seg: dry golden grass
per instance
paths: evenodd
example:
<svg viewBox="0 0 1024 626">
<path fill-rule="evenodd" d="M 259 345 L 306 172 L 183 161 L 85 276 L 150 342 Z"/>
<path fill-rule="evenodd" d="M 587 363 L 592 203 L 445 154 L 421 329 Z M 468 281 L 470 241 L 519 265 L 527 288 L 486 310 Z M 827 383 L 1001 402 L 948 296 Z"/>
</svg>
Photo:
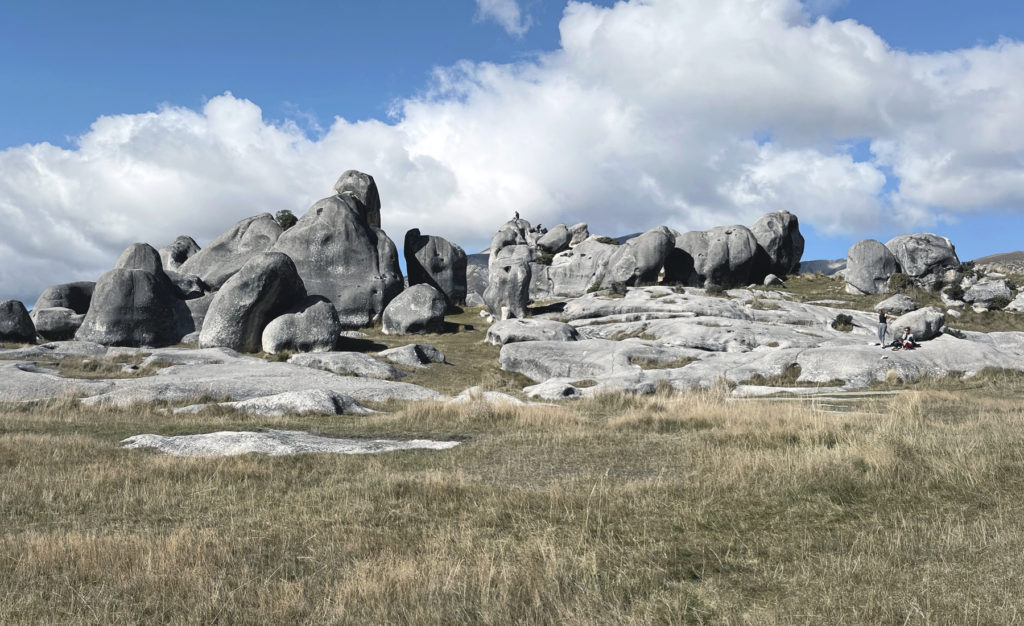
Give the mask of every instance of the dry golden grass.
<svg viewBox="0 0 1024 626">
<path fill-rule="evenodd" d="M 854 413 L 827 414 L 804 402 L 730 401 L 724 385 L 701 393 L 633 397 L 609 395 L 552 407 L 412 404 L 389 413 L 355 418 L 254 418 L 242 415 L 170 416 L 149 407 L 123 411 L 82 408 L 71 400 L 0 408 L 0 623 L 569 623 L 820 623 L 1009 623 L 1019 620 L 1024 531 L 1024 377 L 990 371 L 976 379 L 931 381 L 893 396 L 866 397 Z M 464 444 L 445 452 L 414 451 L 374 456 L 239 457 L 219 459 L 182 459 L 117 448 L 121 438 L 142 432 L 177 433 L 262 427 L 297 428 L 344 436 L 461 438 Z"/>
</svg>

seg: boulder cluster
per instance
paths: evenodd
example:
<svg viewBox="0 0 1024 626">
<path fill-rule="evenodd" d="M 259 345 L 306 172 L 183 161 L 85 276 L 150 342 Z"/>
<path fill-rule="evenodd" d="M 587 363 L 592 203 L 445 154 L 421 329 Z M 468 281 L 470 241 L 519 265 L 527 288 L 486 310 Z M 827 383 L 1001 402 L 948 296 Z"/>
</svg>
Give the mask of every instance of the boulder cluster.
<svg viewBox="0 0 1024 626">
<path fill-rule="evenodd" d="M 94 281 L 55 285 L 43 291 L 30 314 L 20 301 L 0 302 L 0 340 L 34 344 L 38 336 L 48 341 L 75 340 L 110 346 L 157 347 L 190 342 L 204 348 L 227 348 L 243 352 L 322 352 L 336 349 L 343 330 L 364 327 L 383 319 L 385 332 L 403 334 L 439 331 L 446 311 L 466 302 L 466 255 L 456 244 L 412 230 L 406 236 L 405 256 L 409 270 L 409 289 L 400 268 L 397 247 L 380 226 L 380 197 L 373 177 L 351 169 L 341 175 L 334 187 L 334 194 L 315 203 L 294 226 L 286 230 L 268 213 L 243 219 L 202 249 L 191 237 L 181 236 L 159 251 L 145 242 L 129 245 L 112 269 Z"/>
<path fill-rule="evenodd" d="M 947 238 L 927 233 L 899 235 L 884 244 L 872 239 L 858 241 L 848 251 L 845 274 L 847 292 L 853 294 L 878 294 L 890 291 L 890 283 L 897 275 L 915 286 L 931 289 L 958 282 L 962 279 L 961 264 L 953 244 Z"/>
</svg>

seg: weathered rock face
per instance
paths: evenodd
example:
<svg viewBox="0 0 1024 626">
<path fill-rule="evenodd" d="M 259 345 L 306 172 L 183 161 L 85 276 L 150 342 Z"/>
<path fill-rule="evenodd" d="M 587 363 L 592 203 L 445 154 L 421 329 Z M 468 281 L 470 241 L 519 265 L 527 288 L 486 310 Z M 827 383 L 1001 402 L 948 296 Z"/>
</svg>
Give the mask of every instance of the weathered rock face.
<svg viewBox="0 0 1024 626">
<path fill-rule="evenodd" d="M 710 283 L 724 287 L 731 287 L 749 284 L 755 272 L 755 263 L 759 244 L 750 229 L 740 225 L 717 227 L 707 231 L 692 231 L 675 237 L 675 249 L 670 252 L 665 263 L 665 282 L 678 283 L 690 286 L 703 286 Z M 763 278 L 765 270 L 758 279 Z"/>
<path fill-rule="evenodd" d="M 115 269 L 127 269 L 144 270 L 159 275 L 164 275 L 164 271 L 158 251 L 147 243 L 133 243 L 123 252 L 115 265 Z"/>
<path fill-rule="evenodd" d="M 412 229 L 406 233 L 403 251 L 406 261 L 409 285 L 428 284 L 444 294 L 451 305 L 460 305 L 465 303 L 467 292 L 467 256 L 461 247 L 437 236 L 421 235 L 419 229 Z"/>
<path fill-rule="evenodd" d="M 298 222 L 281 236 L 273 250 L 291 256 L 309 294 L 326 296 L 333 303 L 344 327 L 365 327 L 380 317 L 386 305 L 403 289 L 403 280 L 394 243 L 375 223 L 379 223 L 379 208 L 375 220 L 373 209 L 363 204 L 354 191 L 322 199 L 314 204 Z M 362 189 L 363 196 L 373 199 L 377 195 L 374 186 L 372 190 Z M 348 172 L 342 178 L 351 181 L 362 180 Z"/>
<path fill-rule="evenodd" d="M 786 211 L 778 211 L 761 216 L 750 228 L 758 243 L 767 255 L 769 264 L 765 271 L 783 276 L 796 273 L 799 269 L 804 247 L 804 239 L 799 229 L 799 225 L 797 216 Z"/>
<path fill-rule="evenodd" d="M 0 341 L 23 343 L 35 343 L 36 331 L 28 312 L 23 303 L 17 300 L 0 301 Z"/>
<path fill-rule="evenodd" d="M 610 262 L 620 246 L 599 242 L 596 237 L 591 237 L 572 248 L 555 256 L 550 267 L 546 269 L 547 290 L 550 295 L 560 297 L 578 297 L 584 294 L 593 286 L 600 286 L 605 277 Z"/>
<path fill-rule="evenodd" d="M 73 309 L 62 307 L 51 307 L 42 309 L 34 309 L 30 314 L 38 334 L 48 341 L 64 341 L 73 339 L 77 331 L 83 323 L 85 314 L 76 314 Z"/>
<path fill-rule="evenodd" d="M 675 244 L 675 236 L 667 227 L 660 226 L 629 240 L 617 247 L 610 259 L 602 283 L 605 286 L 618 282 L 631 286 L 646 282 L 656 282 L 668 256 Z"/>
<path fill-rule="evenodd" d="M 179 295 L 182 299 L 189 300 L 201 297 L 206 293 L 205 286 L 199 277 L 191 274 L 183 274 L 173 270 L 169 270 L 164 272 L 176 289 Z"/>
<path fill-rule="evenodd" d="M 378 352 L 378 355 L 394 363 L 401 365 L 412 367 L 419 367 L 428 365 L 434 363 L 446 363 L 446 357 L 442 352 L 433 346 L 425 344 L 410 344 Z"/>
<path fill-rule="evenodd" d="M 381 204 L 378 189 L 372 176 L 355 170 L 348 170 L 341 175 L 333 188 L 337 194 L 354 198 L 365 211 L 365 218 L 369 225 L 375 228 L 381 228 L 381 220 L 380 216 Z"/>
<path fill-rule="evenodd" d="M 537 247 L 543 252 L 550 254 L 556 254 L 568 249 L 573 236 L 565 224 L 558 224 L 537 240 Z"/>
<path fill-rule="evenodd" d="M 467 297 L 466 304 L 470 306 L 484 306 L 483 295 L 488 285 L 489 275 L 489 270 L 488 266 L 489 254 L 473 254 L 467 256 Z"/>
<path fill-rule="evenodd" d="M 88 311 L 96 283 L 89 281 L 82 281 L 55 285 L 48 288 L 41 294 L 33 306 L 33 310 L 58 307 L 71 309 L 77 314 L 83 314 Z"/>
<path fill-rule="evenodd" d="M 484 302 L 491 314 L 502 319 L 509 317 L 524 318 L 526 314 L 529 298 L 531 275 L 531 263 L 512 257 L 508 259 L 500 259 L 492 263 L 490 268 L 488 285 L 483 295 Z"/>
<path fill-rule="evenodd" d="M 183 323 L 190 318 L 187 308 L 166 276 L 142 269 L 113 269 L 102 275 L 97 282 L 90 307 L 87 314 L 75 336 L 78 341 L 88 341 L 110 346 L 161 346 L 177 343 L 181 337 Z"/>
<path fill-rule="evenodd" d="M 383 333 L 391 335 L 416 334 L 441 331 L 447 306 L 445 295 L 428 284 L 418 284 L 410 287 L 393 299 L 385 309 L 383 316 Z"/>
<path fill-rule="evenodd" d="M 1006 280 L 994 280 L 984 279 L 970 287 L 964 294 L 964 300 L 969 303 L 987 306 L 991 305 L 997 298 L 1003 298 L 1007 301 L 1011 300 L 1013 296 L 1012 292 Z"/>
<path fill-rule="evenodd" d="M 903 273 L 912 279 L 915 284 L 921 287 L 930 288 L 943 281 L 953 282 L 960 280 L 959 270 L 960 264 L 953 245 L 947 238 L 932 234 L 922 233 L 895 237 L 885 244 L 895 257 Z"/>
<path fill-rule="evenodd" d="M 538 319 L 513 319 L 495 322 L 488 330 L 486 337 L 486 342 L 499 346 L 511 343 L 533 341 L 575 341 L 579 339 L 579 334 L 575 328 L 568 324 L 552 320 Z"/>
<path fill-rule="evenodd" d="M 211 292 L 201 297 L 184 301 L 190 316 L 184 320 L 183 324 L 184 336 L 193 333 L 198 333 L 202 328 L 207 314 L 216 294 Z M 195 336 L 195 343 L 198 343 L 198 336 Z"/>
<path fill-rule="evenodd" d="M 884 300 L 875 305 L 874 310 L 880 312 L 884 312 L 892 314 L 903 314 L 917 309 L 917 305 L 911 297 L 905 294 L 897 294 Z"/>
<path fill-rule="evenodd" d="M 272 354 L 288 350 L 296 352 L 327 352 L 335 349 L 342 329 L 335 309 L 332 303 L 322 296 L 309 296 L 303 302 L 286 313 L 270 321 L 263 330 L 261 342 L 263 351 Z"/>
<path fill-rule="evenodd" d="M 260 349 L 263 330 L 270 321 L 289 310 L 305 297 L 305 289 L 292 260 L 286 254 L 269 251 L 250 260 L 216 292 L 206 315 L 200 334 L 200 347 L 225 347 L 244 352 L 255 352 Z"/>
<path fill-rule="evenodd" d="M 241 220 L 207 246 L 190 257 L 178 268 L 181 273 L 199 276 L 206 285 L 218 289 L 224 283 L 252 258 L 270 250 L 277 241 L 282 232 L 282 228 L 269 212 Z"/>
<path fill-rule="evenodd" d="M 569 229 L 571 236 L 569 246 L 573 248 L 586 240 L 590 237 L 588 226 L 587 222 L 580 222 L 570 227 Z"/>
<path fill-rule="evenodd" d="M 891 326 L 894 330 L 895 336 L 900 336 L 905 327 L 910 327 L 916 341 L 926 341 L 941 335 L 941 330 L 945 323 L 945 317 L 942 311 L 935 307 L 927 307 L 902 315 L 892 322 Z"/>
<path fill-rule="evenodd" d="M 176 270 L 190 258 L 200 251 L 198 244 L 190 237 L 182 235 L 176 238 L 175 241 L 159 250 L 159 254 L 162 265 L 165 271 L 172 270 Z"/>
<path fill-rule="evenodd" d="M 877 241 L 868 239 L 857 242 L 848 250 L 845 278 L 848 292 L 859 294 L 876 294 L 886 292 L 888 279 L 900 269 L 897 259 L 886 246 Z"/>
<path fill-rule="evenodd" d="M 339 374 L 387 380 L 396 380 L 406 376 L 405 372 L 391 364 L 380 361 L 369 355 L 357 352 L 330 352 L 313 354 L 296 354 L 288 359 L 288 363 L 329 371 Z"/>
</svg>

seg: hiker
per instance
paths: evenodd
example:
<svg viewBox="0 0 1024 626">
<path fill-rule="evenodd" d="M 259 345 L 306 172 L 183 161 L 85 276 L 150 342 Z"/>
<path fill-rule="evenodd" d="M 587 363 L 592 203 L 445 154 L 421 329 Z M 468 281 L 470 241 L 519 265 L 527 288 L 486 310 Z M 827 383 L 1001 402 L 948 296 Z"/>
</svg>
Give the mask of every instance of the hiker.
<svg viewBox="0 0 1024 626">
<path fill-rule="evenodd" d="M 885 336 L 887 328 L 888 319 L 895 319 L 895 317 L 883 311 L 879 311 L 878 326 L 878 343 L 883 349 L 887 347 L 885 341 Z"/>
<path fill-rule="evenodd" d="M 907 349 L 912 349 L 918 347 L 910 328 L 905 326 L 903 335 L 900 339 L 901 347 L 906 350 Z"/>
</svg>

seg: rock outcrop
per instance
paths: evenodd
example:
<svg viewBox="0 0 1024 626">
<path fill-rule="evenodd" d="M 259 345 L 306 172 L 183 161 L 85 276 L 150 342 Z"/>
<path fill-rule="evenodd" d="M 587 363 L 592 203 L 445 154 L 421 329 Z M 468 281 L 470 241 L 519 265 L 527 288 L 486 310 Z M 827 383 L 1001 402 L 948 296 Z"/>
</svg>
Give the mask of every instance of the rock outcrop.
<svg viewBox="0 0 1024 626">
<path fill-rule="evenodd" d="M 177 237 L 172 243 L 159 250 L 159 254 L 162 265 L 165 271 L 172 270 L 176 270 L 190 258 L 200 251 L 198 244 L 189 236 L 182 235 Z"/>
<path fill-rule="evenodd" d="M 886 292 L 889 277 L 901 270 L 898 261 L 888 247 L 875 240 L 868 239 L 857 242 L 849 249 L 847 257 L 847 264 L 845 272 L 846 290 L 851 293 L 858 294 L 876 294 Z"/>
<path fill-rule="evenodd" d="M 176 269 L 182 273 L 196 275 L 207 285 L 213 288 L 219 288 L 244 265 L 252 258 L 270 250 L 281 236 L 282 228 L 270 213 L 264 213 L 240 221 L 205 247 L 191 256 Z"/>
<path fill-rule="evenodd" d="M 960 263 L 950 239 L 929 233 L 896 236 L 885 244 L 895 257 L 902 273 L 906 274 L 918 287 L 933 288 L 941 282 L 953 283 L 960 280 Z"/>
<path fill-rule="evenodd" d="M 88 311 L 96 284 L 88 280 L 54 285 L 44 290 L 33 306 L 33 311 L 48 308 L 70 308 L 77 314 L 84 314 Z"/>
<path fill-rule="evenodd" d="M 444 294 L 428 284 L 417 284 L 406 289 L 389 303 L 384 312 L 382 330 L 385 334 L 394 335 L 436 333 L 442 330 L 444 318 L 448 305 Z"/>
<path fill-rule="evenodd" d="M 486 337 L 487 343 L 500 346 L 510 343 L 536 341 L 575 341 L 579 339 L 579 335 L 576 329 L 571 325 L 553 320 L 537 319 L 512 319 L 495 322 L 488 330 Z"/>
<path fill-rule="evenodd" d="M 331 302 L 322 296 L 308 296 L 302 303 L 269 322 L 262 332 L 261 343 L 264 353 L 275 354 L 283 351 L 304 352 L 329 352 L 337 347 L 341 327 L 336 310 Z"/>
<path fill-rule="evenodd" d="M 380 210 L 379 197 L 372 177 L 349 170 L 339 180 L 335 187 L 340 193 L 317 201 L 276 243 L 274 251 L 286 254 L 293 260 L 308 293 L 327 297 L 334 304 L 343 327 L 350 328 L 368 326 L 380 317 L 387 304 L 402 291 L 403 277 L 399 266 L 397 249 L 392 241 L 380 227 Z"/>
<path fill-rule="evenodd" d="M 144 270 L 166 278 L 166 275 L 158 251 L 147 243 L 133 243 L 122 253 L 115 265 L 115 269 Z"/>
<path fill-rule="evenodd" d="M 573 236 L 565 224 L 558 224 L 551 229 L 537 240 L 537 248 L 542 252 L 553 255 L 568 249 Z"/>
<path fill-rule="evenodd" d="M 646 232 L 619 245 L 610 258 L 601 284 L 607 287 L 614 283 L 620 283 L 630 286 L 656 282 L 670 252 L 674 249 L 675 235 L 667 227 L 661 226 Z"/>
<path fill-rule="evenodd" d="M 901 314 L 916 310 L 917 306 L 913 299 L 909 296 L 901 293 L 892 296 L 882 301 L 875 305 L 874 310 L 880 312 L 884 312 L 892 314 Z"/>
<path fill-rule="evenodd" d="M 183 326 L 190 317 L 188 309 L 165 274 L 141 269 L 113 269 L 102 275 L 97 281 L 89 309 L 75 336 L 77 340 L 93 342 L 110 346 L 163 346 L 177 343 L 183 335 Z"/>
<path fill-rule="evenodd" d="M 36 343 L 36 330 L 27 310 L 22 302 L 17 300 L 8 300 L 0 302 L 0 341 L 6 342 L 29 343 Z"/>
<path fill-rule="evenodd" d="M 467 292 L 467 256 L 462 248 L 440 237 L 421 234 L 418 228 L 406 232 L 403 250 L 406 264 L 409 285 L 428 284 L 444 294 L 450 305 L 456 306 L 465 304 Z"/>
<path fill-rule="evenodd" d="M 983 279 L 966 290 L 963 297 L 966 302 L 988 308 L 998 299 L 1002 299 L 1008 303 L 1013 299 L 1013 293 L 1005 279 Z"/>
<path fill-rule="evenodd" d="M 777 211 L 763 216 L 756 221 L 750 229 L 756 239 L 758 244 L 767 256 L 767 263 L 766 272 L 784 276 L 798 272 L 804 248 L 804 239 L 799 229 L 799 224 L 797 216 L 787 211 Z"/>
<path fill-rule="evenodd" d="M 724 287 L 731 287 L 749 284 L 753 276 L 759 274 L 755 270 L 758 248 L 758 241 L 749 229 L 741 225 L 715 227 L 707 231 L 693 231 L 682 234 L 676 233 L 674 248 L 669 254 L 665 262 L 665 282 L 693 286 L 712 284 Z M 758 277 L 759 282 L 767 273 L 766 269 Z"/>
<path fill-rule="evenodd" d="M 30 314 L 38 335 L 49 341 L 63 341 L 73 339 L 76 333 L 84 321 L 86 315 L 75 313 L 73 309 L 62 307 L 50 307 L 43 309 L 33 310 Z"/>
<path fill-rule="evenodd" d="M 199 343 L 202 348 L 224 347 L 243 352 L 255 352 L 261 349 L 262 333 L 271 320 L 286 312 L 302 300 L 307 295 L 294 263 L 287 255 L 279 252 L 267 252 L 251 259 L 217 291 L 210 305 L 200 332 Z"/>
<path fill-rule="evenodd" d="M 910 327 L 916 341 L 926 341 L 942 335 L 942 329 L 945 324 L 945 316 L 942 310 L 935 307 L 927 307 L 904 314 L 890 324 L 898 337 L 905 327 Z"/>
<path fill-rule="evenodd" d="M 484 302 L 491 314 L 501 319 L 512 317 L 522 318 L 526 316 L 526 311 L 530 298 L 531 264 L 534 253 L 528 242 L 530 226 L 526 220 L 517 219 L 510 221 L 501 226 L 492 239 L 489 257 L 488 285 L 483 295 Z"/>
</svg>

